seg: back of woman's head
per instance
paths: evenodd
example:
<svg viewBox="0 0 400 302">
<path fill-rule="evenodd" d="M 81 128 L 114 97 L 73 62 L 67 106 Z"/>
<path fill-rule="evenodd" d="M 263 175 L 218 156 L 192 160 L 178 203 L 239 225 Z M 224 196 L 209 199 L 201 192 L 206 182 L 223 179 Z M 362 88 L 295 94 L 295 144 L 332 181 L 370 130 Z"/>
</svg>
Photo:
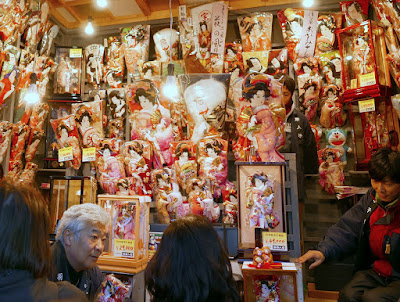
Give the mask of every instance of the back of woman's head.
<svg viewBox="0 0 400 302">
<path fill-rule="evenodd" d="M 156 252 L 146 268 L 145 276 L 147 287 L 155 301 L 183 301 L 187 302 L 208 301 L 238 301 L 238 295 L 235 283 L 233 279 L 231 265 L 226 251 L 221 240 L 209 221 L 203 217 L 195 215 L 188 215 L 172 222 L 166 229 Z"/>
<path fill-rule="evenodd" d="M 46 276 L 49 271 L 51 263 L 51 254 L 48 240 L 49 228 L 49 218 L 46 204 L 40 192 L 31 187 L 18 184 L 18 187 L 5 180 L 0 182 L 0 269 L 15 269 L 26 270 L 32 273 L 35 278 Z"/>
</svg>

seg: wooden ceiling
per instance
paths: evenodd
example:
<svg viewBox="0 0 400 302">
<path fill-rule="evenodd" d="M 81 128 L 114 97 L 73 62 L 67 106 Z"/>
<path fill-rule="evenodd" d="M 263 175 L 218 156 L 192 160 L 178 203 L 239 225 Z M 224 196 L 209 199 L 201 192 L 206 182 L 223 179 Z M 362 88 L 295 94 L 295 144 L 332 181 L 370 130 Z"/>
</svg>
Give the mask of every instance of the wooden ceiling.
<svg viewBox="0 0 400 302">
<path fill-rule="evenodd" d="M 87 22 L 89 16 L 92 17 L 94 25 L 98 27 L 123 24 L 143 22 L 169 18 L 169 4 L 168 0 L 107 0 L 109 5 L 105 8 L 99 8 L 96 3 L 96 0 L 49 0 L 52 15 L 59 23 L 67 29 L 75 29 L 84 26 Z M 269 7 L 276 7 L 282 5 L 299 5 L 300 0 L 229 0 L 231 1 L 223 1 L 228 4 L 230 10 L 236 10 L 240 11 L 252 8 Z M 178 17 L 178 5 L 187 5 L 188 8 L 216 1 L 204 0 L 172 0 L 172 13 L 174 17 Z"/>
</svg>

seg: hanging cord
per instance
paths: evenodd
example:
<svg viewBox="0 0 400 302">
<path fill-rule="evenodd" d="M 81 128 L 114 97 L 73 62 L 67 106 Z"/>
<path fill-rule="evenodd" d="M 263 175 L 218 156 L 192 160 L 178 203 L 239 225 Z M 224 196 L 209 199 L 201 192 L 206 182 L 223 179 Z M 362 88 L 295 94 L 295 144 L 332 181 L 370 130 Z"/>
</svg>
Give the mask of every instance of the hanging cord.
<svg viewBox="0 0 400 302">
<path fill-rule="evenodd" d="M 169 0 L 169 4 L 170 18 L 170 63 L 172 63 L 172 28 L 173 18 L 172 11 L 171 0 Z"/>
</svg>

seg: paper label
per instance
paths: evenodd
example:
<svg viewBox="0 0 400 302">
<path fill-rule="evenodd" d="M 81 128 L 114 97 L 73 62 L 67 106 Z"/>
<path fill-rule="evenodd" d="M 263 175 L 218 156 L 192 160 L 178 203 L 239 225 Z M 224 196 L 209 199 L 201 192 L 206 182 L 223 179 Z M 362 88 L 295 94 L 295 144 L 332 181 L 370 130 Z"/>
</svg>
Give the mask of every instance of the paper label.
<svg viewBox="0 0 400 302">
<path fill-rule="evenodd" d="M 81 58 L 82 56 L 82 49 L 80 48 L 71 48 L 70 50 L 69 57 L 72 58 Z"/>
<path fill-rule="evenodd" d="M 363 74 L 359 76 L 360 82 L 360 87 L 370 86 L 371 85 L 375 85 L 376 83 L 375 72 L 370 72 L 372 73 L 364 74 Z"/>
<path fill-rule="evenodd" d="M 308 57 L 313 57 L 315 48 L 316 40 L 318 25 L 318 12 L 314 11 L 304 10 L 304 18 L 302 31 L 301 40 L 299 44 L 299 52 L 298 56 L 301 58 Z"/>
<path fill-rule="evenodd" d="M 73 154 L 72 147 L 67 147 L 58 150 L 58 160 L 59 162 L 63 162 L 68 161 L 73 159 Z"/>
<path fill-rule="evenodd" d="M 114 256 L 121 257 L 135 258 L 134 257 L 134 250 L 135 242 L 134 240 L 122 239 L 114 239 Z"/>
<path fill-rule="evenodd" d="M 358 101 L 359 109 L 359 111 L 360 113 L 371 112 L 375 111 L 375 103 L 374 99 L 367 99 L 369 100 Z"/>
<path fill-rule="evenodd" d="M 180 5 L 179 8 L 179 20 L 181 21 L 185 21 L 187 18 L 186 5 Z"/>
<path fill-rule="evenodd" d="M 210 52 L 215 54 L 224 55 L 225 47 L 225 42 L 227 27 L 228 7 L 223 3 L 213 3 L 212 20 L 212 31 L 211 44 L 211 48 Z"/>
<path fill-rule="evenodd" d="M 351 79 L 351 89 L 355 89 L 358 88 L 358 83 L 357 79 Z"/>
<path fill-rule="evenodd" d="M 272 251 L 286 251 L 288 250 L 287 245 L 288 247 L 287 240 L 287 234 L 282 232 L 263 232 L 262 235 L 262 240 L 263 246 L 265 246 L 269 247 Z"/>
<path fill-rule="evenodd" d="M 90 147 L 92 148 L 83 148 L 82 157 L 82 162 L 88 162 L 95 161 L 96 159 L 96 148 L 94 147 Z"/>
</svg>

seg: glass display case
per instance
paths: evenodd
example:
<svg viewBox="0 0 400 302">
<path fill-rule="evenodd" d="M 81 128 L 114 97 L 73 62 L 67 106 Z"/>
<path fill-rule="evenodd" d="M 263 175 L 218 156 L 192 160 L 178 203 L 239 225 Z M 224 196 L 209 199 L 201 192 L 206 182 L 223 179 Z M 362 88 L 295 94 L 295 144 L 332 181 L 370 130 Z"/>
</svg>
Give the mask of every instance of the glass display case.
<svg viewBox="0 0 400 302">
<path fill-rule="evenodd" d="M 94 177 L 82 176 L 50 176 L 50 188 L 49 209 L 51 224 L 51 230 L 55 230 L 59 220 L 60 220 L 64 212 L 73 205 L 85 203 L 96 203 L 97 187 L 97 182 Z"/>
<path fill-rule="evenodd" d="M 399 132 L 399 124 L 398 119 L 389 98 L 364 98 L 360 100 L 355 100 L 348 103 L 349 105 L 350 117 L 353 129 L 353 138 L 355 153 L 355 160 L 356 170 L 367 170 L 367 165 L 374 151 L 383 147 L 388 147 L 398 150 L 399 146 L 398 134 Z"/>
<path fill-rule="evenodd" d="M 343 29 L 338 32 L 340 53 L 342 58 L 342 77 L 344 88 L 343 98 L 345 101 L 351 99 L 369 96 L 371 97 L 386 96 L 390 95 L 391 82 L 388 63 L 386 59 L 386 49 L 383 29 L 377 25 L 374 21 L 369 20 Z"/>
<path fill-rule="evenodd" d="M 99 258 L 98 263 L 99 267 L 103 270 L 107 270 L 128 273 L 136 273 L 144 269 L 147 264 L 149 257 L 149 216 L 151 199 L 149 196 L 129 195 L 110 195 L 102 194 L 97 196 L 99 205 L 103 207 L 110 213 L 112 222 L 109 237 L 109 241 L 106 245 L 105 253 Z"/>
</svg>

